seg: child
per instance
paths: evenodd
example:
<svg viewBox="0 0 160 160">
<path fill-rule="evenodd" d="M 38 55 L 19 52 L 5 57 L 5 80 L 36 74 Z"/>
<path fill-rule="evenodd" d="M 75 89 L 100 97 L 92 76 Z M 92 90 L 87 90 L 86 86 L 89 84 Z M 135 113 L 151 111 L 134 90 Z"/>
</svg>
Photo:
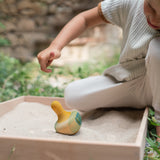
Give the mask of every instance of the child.
<svg viewBox="0 0 160 160">
<path fill-rule="evenodd" d="M 155 117 L 160 123 L 160 71 L 158 71 L 160 68 L 160 6 L 160 0 L 105 0 L 96 7 L 87 11 L 81 13 L 72 19 L 62 30 L 48 48 L 38 54 L 38 58 L 41 68 L 45 72 L 50 72 L 52 71 L 46 68 L 50 65 L 53 60 L 59 58 L 61 54 L 61 50 L 72 40 L 77 37 L 88 28 L 100 24 L 109 23 L 120 26 L 123 31 L 123 37 L 121 55 L 120 54 L 119 64 L 111 67 L 105 70 L 103 75 L 99 76 L 91 77 L 73 82 L 68 85 L 65 90 L 65 101 L 68 106 L 84 111 L 101 107 L 122 107 L 129 106 L 137 108 L 142 108 L 148 105 L 152 105 L 155 110 Z M 160 137 L 160 126 L 157 127 L 157 133 Z"/>
</svg>

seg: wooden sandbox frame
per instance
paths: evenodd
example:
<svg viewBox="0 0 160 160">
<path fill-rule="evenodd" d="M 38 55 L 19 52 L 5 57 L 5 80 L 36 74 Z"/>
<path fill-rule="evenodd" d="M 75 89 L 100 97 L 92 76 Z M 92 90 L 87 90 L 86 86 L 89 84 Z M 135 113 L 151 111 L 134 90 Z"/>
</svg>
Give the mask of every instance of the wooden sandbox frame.
<svg viewBox="0 0 160 160">
<path fill-rule="evenodd" d="M 143 115 L 135 143 L 117 143 L 115 144 L 103 142 L 96 142 L 98 141 L 92 142 L 85 141 L 67 140 L 57 140 L 52 138 L 48 139 L 42 138 L 15 137 L 9 136 L 0 136 L 0 160 L 143 160 L 146 133 L 147 129 L 148 108 L 146 108 Z M 0 116 L 1 116 L 13 109 L 17 104 L 24 102 L 36 102 L 41 103 L 46 105 L 50 105 L 53 100 L 57 100 L 61 102 L 63 106 L 65 106 L 64 99 L 56 97 L 55 98 L 51 97 L 24 96 L 0 103 Z"/>
</svg>

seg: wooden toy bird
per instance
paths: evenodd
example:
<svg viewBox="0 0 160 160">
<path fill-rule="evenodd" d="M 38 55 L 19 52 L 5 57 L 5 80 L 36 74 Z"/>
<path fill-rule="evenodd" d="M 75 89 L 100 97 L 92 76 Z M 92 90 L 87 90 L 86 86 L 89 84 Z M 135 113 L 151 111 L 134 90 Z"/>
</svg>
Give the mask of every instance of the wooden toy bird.
<svg viewBox="0 0 160 160">
<path fill-rule="evenodd" d="M 78 132 L 81 126 L 81 117 L 79 113 L 80 112 L 74 111 L 70 111 L 72 112 L 66 111 L 64 110 L 61 104 L 57 101 L 53 101 L 51 104 L 51 106 L 55 113 L 57 114 L 58 118 L 57 122 L 55 124 L 55 128 L 56 132 L 69 135 L 72 135 Z"/>
</svg>

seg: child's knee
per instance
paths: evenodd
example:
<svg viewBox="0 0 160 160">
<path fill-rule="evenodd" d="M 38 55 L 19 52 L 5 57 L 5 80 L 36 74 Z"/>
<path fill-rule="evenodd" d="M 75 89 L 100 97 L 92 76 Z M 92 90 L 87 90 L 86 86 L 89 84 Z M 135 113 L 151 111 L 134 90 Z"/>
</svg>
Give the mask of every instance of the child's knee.
<svg viewBox="0 0 160 160">
<path fill-rule="evenodd" d="M 64 96 L 66 105 L 71 108 L 74 109 L 76 109 L 81 110 L 80 103 L 81 105 L 80 100 L 81 102 L 80 97 L 80 96 L 77 86 L 74 82 L 70 83 L 65 89 Z"/>
</svg>

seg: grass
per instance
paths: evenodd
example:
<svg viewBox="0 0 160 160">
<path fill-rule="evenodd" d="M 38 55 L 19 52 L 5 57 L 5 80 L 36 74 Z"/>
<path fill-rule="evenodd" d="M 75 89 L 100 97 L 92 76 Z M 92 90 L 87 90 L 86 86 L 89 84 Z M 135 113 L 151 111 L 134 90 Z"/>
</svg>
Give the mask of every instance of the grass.
<svg viewBox="0 0 160 160">
<path fill-rule="evenodd" d="M 0 102 L 8 100 L 19 96 L 26 95 L 45 96 L 50 96 L 57 97 L 55 96 L 63 97 L 63 93 L 64 89 L 59 89 L 58 87 L 54 87 L 54 88 L 48 83 L 46 79 L 47 79 L 48 75 L 43 74 L 39 71 L 39 67 L 37 63 L 31 62 L 24 64 L 20 63 L 20 61 L 16 60 L 16 59 L 5 56 L 2 54 L 0 54 Z"/>
<path fill-rule="evenodd" d="M 157 142 L 156 140 L 158 136 L 156 134 L 156 126 L 160 126 L 160 124 L 156 121 L 154 117 L 155 113 L 153 109 L 150 108 L 149 110 L 148 121 L 148 128 L 146 140 L 147 141 L 149 145 L 145 148 L 144 160 L 159 160 L 160 158 L 160 142 Z"/>
</svg>

